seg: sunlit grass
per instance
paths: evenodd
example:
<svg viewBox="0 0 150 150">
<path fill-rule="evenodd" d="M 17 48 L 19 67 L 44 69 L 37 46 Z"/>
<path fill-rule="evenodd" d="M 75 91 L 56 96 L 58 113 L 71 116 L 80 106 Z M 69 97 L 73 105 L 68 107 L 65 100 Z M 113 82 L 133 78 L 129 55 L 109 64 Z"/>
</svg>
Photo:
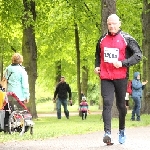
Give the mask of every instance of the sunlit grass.
<svg viewBox="0 0 150 150">
<path fill-rule="evenodd" d="M 47 101 L 43 103 L 38 103 L 36 106 L 37 112 L 40 113 L 54 113 L 55 112 L 54 109 L 54 105 L 57 105 L 51 101 Z M 68 110 L 72 112 L 77 112 L 79 107 L 77 104 L 75 104 L 71 106 L 68 106 Z M 101 111 L 99 110 L 97 105 L 93 105 L 95 106 L 89 106 L 89 109 L 92 111 Z M 62 110 L 63 112 L 63 108 L 62 106 Z"/>
<path fill-rule="evenodd" d="M 39 118 L 34 120 L 35 125 L 34 126 L 34 131 L 33 135 L 34 136 L 30 135 L 29 131 L 22 136 L 19 135 L 19 133 L 17 133 L 13 135 L 5 134 L 2 131 L 0 134 L 0 142 L 12 141 L 17 140 L 31 140 L 44 139 L 57 137 L 62 136 L 72 135 L 79 134 L 83 134 L 98 131 L 103 131 L 103 123 L 101 115 L 97 115 L 89 114 L 87 118 L 87 120 L 82 120 L 81 117 L 77 116 L 70 116 L 70 119 L 67 119 L 64 117 L 63 116 L 61 120 L 59 120 L 55 117 Z M 126 129 L 129 128 L 141 126 L 146 126 L 150 125 L 150 115 L 143 115 L 141 116 L 141 120 L 140 122 L 134 121 L 130 121 L 131 114 L 129 112 L 126 117 Z M 118 128 L 118 120 L 117 118 L 113 118 L 112 121 L 112 128 Z"/>
</svg>

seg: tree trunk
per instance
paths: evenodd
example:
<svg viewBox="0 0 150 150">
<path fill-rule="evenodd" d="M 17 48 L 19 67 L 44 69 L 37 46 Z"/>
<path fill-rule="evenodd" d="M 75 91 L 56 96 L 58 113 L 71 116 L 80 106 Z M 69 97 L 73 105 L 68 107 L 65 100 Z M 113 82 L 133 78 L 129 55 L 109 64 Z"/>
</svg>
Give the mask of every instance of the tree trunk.
<svg viewBox="0 0 150 150">
<path fill-rule="evenodd" d="M 116 0 L 101 0 L 101 8 L 102 6 L 101 11 L 102 11 L 101 14 L 101 19 L 102 17 L 101 22 L 101 30 L 102 34 L 106 33 L 108 29 L 107 28 L 107 19 L 110 14 L 115 14 L 116 12 Z M 112 117 L 118 117 L 118 111 L 116 105 L 116 100 L 114 100 L 112 110 Z"/>
<path fill-rule="evenodd" d="M 101 22 L 101 34 L 103 34 L 107 32 L 107 19 L 110 14 L 115 14 L 116 12 L 116 0 L 101 0 L 101 19 L 102 17 Z"/>
<path fill-rule="evenodd" d="M 61 61 L 62 60 L 58 61 L 55 63 L 56 71 L 55 85 L 58 86 L 56 85 L 60 82 L 61 74 Z M 56 111 L 56 103 L 54 103 L 54 111 Z"/>
<path fill-rule="evenodd" d="M 81 91 L 80 76 L 80 55 L 79 40 L 78 26 L 75 22 L 74 26 L 75 28 L 75 44 L 76 48 L 77 60 L 77 82 L 78 96 L 78 106 L 80 104 L 81 96 Z M 82 115 L 80 113 L 79 111 L 79 115 Z"/>
<path fill-rule="evenodd" d="M 83 66 L 82 69 L 82 83 L 81 87 L 83 88 L 81 88 L 85 96 L 87 97 L 88 81 L 88 68 L 85 66 Z"/>
<path fill-rule="evenodd" d="M 0 82 L 2 80 L 3 74 L 3 55 L 2 51 L 4 50 L 1 50 L 0 55 Z"/>
<path fill-rule="evenodd" d="M 150 114 L 150 75 L 147 74 L 150 72 L 150 53 L 149 49 L 150 45 L 150 23 L 149 25 L 150 19 L 150 4 L 147 0 L 143 0 L 143 10 L 142 17 L 143 37 L 142 46 L 143 52 L 143 56 L 147 58 L 144 58 L 143 61 L 143 75 L 144 75 L 142 80 L 148 80 L 149 82 L 147 83 L 145 88 L 143 94 L 142 106 L 141 113 Z"/>
<path fill-rule="evenodd" d="M 56 85 L 60 82 L 61 74 L 61 61 L 62 60 L 58 61 L 55 63 L 56 69 L 56 78 L 55 79 Z"/>
<path fill-rule="evenodd" d="M 33 118 L 37 118 L 36 106 L 35 101 L 35 84 L 37 77 L 37 49 L 35 39 L 35 35 L 34 26 L 32 25 L 36 18 L 35 6 L 35 2 L 34 2 L 31 0 L 23 0 L 24 10 L 24 14 L 25 14 L 22 21 L 23 25 L 23 31 L 22 48 L 22 52 L 24 59 L 24 65 L 28 74 L 29 78 L 29 85 L 30 97 L 30 101 L 28 105 L 30 111 L 33 117 Z"/>
</svg>

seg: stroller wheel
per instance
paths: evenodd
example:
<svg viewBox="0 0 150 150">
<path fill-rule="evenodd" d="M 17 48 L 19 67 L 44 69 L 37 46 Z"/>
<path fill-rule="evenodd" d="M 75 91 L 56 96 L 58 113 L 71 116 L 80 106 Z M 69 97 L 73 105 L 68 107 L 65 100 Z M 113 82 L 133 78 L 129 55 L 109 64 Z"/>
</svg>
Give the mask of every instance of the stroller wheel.
<svg viewBox="0 0 150 150">
<path fill-rule="evenodd" d="M 25 120 L 23 116 L 21 114 L 21 118 L 20 122 L 21 120 L 20 129 L 22 130 L 19 131 L 21 136 L 22 135 L 25 133 Z"/>
<path fill-rule="evenodd" d="M 33 127 L 30 127 L 30 134 L 33 135 Z"/>
<path fill-rule="evenodd" d="M 13 134 L 15 132 L 20 132 L 20 136 L 21 135 L 24 133 L 25 129 L 25 123 L 23 115 L 21 113 L 14 111 L 13 111 L 9 117 L 8 126 L 8 130 L 9 134 Z"/>
<path fill-rule="evenodd" d="M 13 113 L 9 116 L 8 125 L 8 130 L 9 134 L 11 134 L 15 131 L 14 124 L 15 124 L 14 113 Z"/>
<path fill-rule="evenodd" d="M 4 127 L 4 133 L 7 134 L 8 132 L 8 127 Z"/>
<path fill-rule="evenodd" d="M 8 124 L 4 125 L 4 133 L 7 134 L 8 132 Z"/>
</svg>

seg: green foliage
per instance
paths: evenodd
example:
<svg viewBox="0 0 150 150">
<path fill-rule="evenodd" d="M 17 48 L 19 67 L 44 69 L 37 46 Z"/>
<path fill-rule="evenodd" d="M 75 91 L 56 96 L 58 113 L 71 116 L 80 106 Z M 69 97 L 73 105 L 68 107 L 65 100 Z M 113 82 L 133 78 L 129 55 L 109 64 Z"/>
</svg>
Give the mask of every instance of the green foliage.
<svg viewBox="0 0 150 150">
<path fill-rule="evenodd" d="M 0 51 L 3 55 L 4 64 L 4 68 L 9 64 L 11 63 L 10 57 L 11 58 L 13 52 L 15 52 L 11 49 L 15 49 L 18 52 L 22 51 L 21 50 L 21 46 L 22 42 L 21 37 L 22 36 L 21 23 L 22 11 L 23 6 L 22 5 L 22 1 L 18 0 L 12 0 L 14 1 L 7 0 L 9 1 L 2 1 L 0 4 L 0 23 L 1 21 L 0 28 L 1 28 L 0 33 Z"/>
<path fill-rule="evenodd" d="M 66 76 L 68 81 L 71 85 L 73 91 L 77 91 L 76 85 L 73 84 L 77 82 L 76 81 L 74 74 L 76 74 L 76 55 L 75 51 L 74 30 L 74 21 L 76 21 L 79 27 L 80 41 L 81 61 L 84 66 L 84 61 L 81 59 L 89 58 L 86 64 L 93 64 L 94 53 L 95 47 L 95 41 L 98 39 L 94 36 L 98 34 L 96 26 L 96 22 L 99 22 L 99 17 L 98 19 L 97 13 L 99 9 L 98 6 L 100 6 L 88 1 L 82 1 L 78 2 L 74 1 L 56 1 L 53 3 L 47 1 L 46 5 L 42 5 L 41 3 L 37 2 L 37 10 L 38 14 L 37 21 L 38 25 L 36 29 L 37 33 L 36 35 L 41 35 L 37 37 L 37 42 L 39 50 L 38 53 L 38 58 L 39 70 L 42 70 L 39 73 L 38 83 L 44 84 L 40 82 L 44 76 L 47 82 L 44 88 L 48 88 L 52 89 L 50 85 L 54 85 L 55 68 L 54 63 L 57 61 L 61 60 L 62 70 L 62 74 Z M 43 70 L 43 60 L 47 62 L 44 66 Z M 43 18 L 43 13 L 45 13 L 46 18 Z M 40 21 L 44 19 L 44 24 Z M 87 65 L 92 68 L 94 68 L 90 65 Z M 95 6 L 98 8 L 95 10 Z M 41 6 L 43 8 L 41 11 Z M 91 49 L 91 45 L 93 46 Z M 46 11 L 47 12 L 41 12 Z M 94 25 L 93 23 L 94 20 Z"/>
<path fill-rule="evenodd" d="M 81 62 L 81 66 L 88 66 L 89 74 L 89 83 L 88 87 L 89 92 L 92 86 L 96 85 L 96 89 L 88 93 L 89 99 L 97 99 L 99 96 L 99 88 L 99 79 L 95 75 L 93 71 L 94 65 L 94 60 L 95 46 L 100 34 L 99 30 L 100 26 L 100 2 L 94 3 L 88 0 L 80 1 L 69 1 L 58 1 L 48 2 L 44 5 L 42 5 L 42 2 L 37 1 L 37 11 L 38 17 L 36 30 L 38 49 L 39 49 L 38 54 L 38 70 L 40 70 L 39 75 L 38 81 L 38 85 L 41 84 L 43 88 L 48 89 L 52 92 L 56 86 L 54 86 L 55 68 L 54 63 L 59 60 L 61 60 L 62 70 L 62 74 L 67 77 L 67 81 L 71 86 L 73 91 L 77 91 L 76 80 L 76 58 L 74 36 L 74 22 L 76 21 L 79 27 L 80 44 Z M 122 29 L 130 34 L 142 45 L 142 35 L 141 22 L 142 2 L 139 0 L 130 0 L 130 4 L 128 0 L 123 1 L 119 0 L 117 2 L 117 13 L 120 17 L 122 22 Z M 130 68 L 130 79 L 134 71 L 135 70 L 141 70 L 141 65 L 137 65 Z M 44 77 L 47 82 L 41 82 Z M 43 69 L 43 59 L 45 63 Z"/>
<path fill-rule="evenodd" d="M 121 19 L 122 25 L 121 27 L 123 31 L 127 32 L 136 39 L 140 46 L 142 46 L 142 41 L 143 37 L 142 30 L 141 17 L 142 13 L 143 5 L 141 0 L 123 0 L 125 1 L 118 0 L 117 3 L 117 13 Z M 136 71 L 138 71 L 142 73 L 142 60 L 140 63 L 131 67 L 130 66 L 130 70 L 129 79 L 133 79 L 133 73 Z"/>
<path fill-rule="evenodd" d="M 75 48 L 74 29 L 74 23 L 76 22 L 79 28 L 81 67 L 86 65 L 89 71 L 88 82 L 88 99 L 93 99 L 98 101 L 99 93 L 99 79 L 94 73 L 94 56 L 96 43 L 100 35 L 100 21 L 101 15 L 100 13 L 101 9 L 100 5 L 100 1 L 82 0 L 48 0 L 35 0 L 36 6 L 36 18 L 35 31 L 36 41 L 38 52 L 38 78 L 36 84 L 36 95 L 37 99 L 48 97 L 52 97 L 55 89 L 55 76 L 56 72 L 55 68 L 55 64 L 57 61 L 61 61 L 61 73 L 66 77 L 66 81 L 71 85 L 72 91 L 77 91 L 76 76 L 76 66 L 77 64 Z M 4 57 L 4 68 L 10 63 L 11 63 L 10 59 L 14 48 L 17 52 L 21 52 L 22 42 L 22 23 L 23 9 L 23 5 L 21 0 L 8 0 L 0 2 L 0 28 L 1 26 L 0 34 L 0 52 L 2 52 Z M 117 0 L 117 13 L 120 17 L 122 22 L 122 29 L 131 34 L 142 46 L 142 37 L 143 39 L 141 23 L 142 1 L 140 0 Z M 142 67 L 141 68 L 142 64 L 130 68 L 130 77 L 132 80 L 132 75 L 135 70 L 141 71 Z M 38 91 L 39 88 L 42 92 Z M 43 95 L 39 95 L 40 92 Z M 76 100 L 76 97 L 72 98 Z M 49 94 L 47 97 L 47 92 Z"/>
<path fill-rule="evenodd" d="M 142 36 L 143 38 L 142 31 L 142 26 L 141 22 L 142 6 L 143 8 L 142 1 L 140 0 L 130 0 L 130 3 L 129 0 L 123 0 L 125 1 L 118 0 L 117 3 L 117 13 L 121 19 L 122 25 L 122 29 L 130 34 L 140 43 L 141 46 L 142 44 Z"/>
<path fill-rule="evenodd" d="M 44 113 L 42 114 L 55 113 L 56 115 L 56 111 L 54 111 L 54 105 L 56 105 L 56 103 L 53 103 L 52 98 L 51 100 L 40 103 L 41 102 L 37 103 L 36 107 L 37 111 L 39 114 Z M 68 100 L 68 110 L 71 112 L 77 112 L 79 107 L 78 102 L 77 101 L 73 101 L 73 105 L 71 107 Z M 99 111 L 98 106 L 97 105 L 91 106 L 89 104 L 89 107 L 90 111 L 95 112 L 95 111 Z M 62 107 L 62 114 L 64 112 L 63 105 Z"/>
<path fill-rule="evenodd" d="M 97 81 L 98 83 L 97 84 L 93 83 L 89 83 L 88 86 L 88 98 L 87 96 L 89 103 L 91 99 L 95 104 L 98 104 L 99 102 L 99 98 L 100 92 L 99 88 L 100 88 L 99 82 L 100 84 L 99 80 L 99 76 L 97 80 L 99 81 Z"/>
<path fill-rule="evenodd" d="M 40 103 L 44 103 L 51 100 L 51 98 L 50 97 L 44 98 L 46 97 L 42 97 L 36 100 L 36 104 Z"/>
</svg>

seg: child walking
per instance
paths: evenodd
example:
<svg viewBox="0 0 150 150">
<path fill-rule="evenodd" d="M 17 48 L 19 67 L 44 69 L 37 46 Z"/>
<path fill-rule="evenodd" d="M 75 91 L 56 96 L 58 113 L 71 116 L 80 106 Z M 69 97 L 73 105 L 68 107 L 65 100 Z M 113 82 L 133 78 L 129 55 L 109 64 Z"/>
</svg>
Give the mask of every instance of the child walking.
<svg viewBox="0 0 150 150">
<path fill-rule="evenodd" d="M 82 119 L 83 120 L 87 118 L 87 112 L 89 111 L 88 108 L 88 103 L 86 101 L 86 97 L 82 97 L 82 100 L 80 104 L 79 110 L 81 111 Z"/>
</svg>

